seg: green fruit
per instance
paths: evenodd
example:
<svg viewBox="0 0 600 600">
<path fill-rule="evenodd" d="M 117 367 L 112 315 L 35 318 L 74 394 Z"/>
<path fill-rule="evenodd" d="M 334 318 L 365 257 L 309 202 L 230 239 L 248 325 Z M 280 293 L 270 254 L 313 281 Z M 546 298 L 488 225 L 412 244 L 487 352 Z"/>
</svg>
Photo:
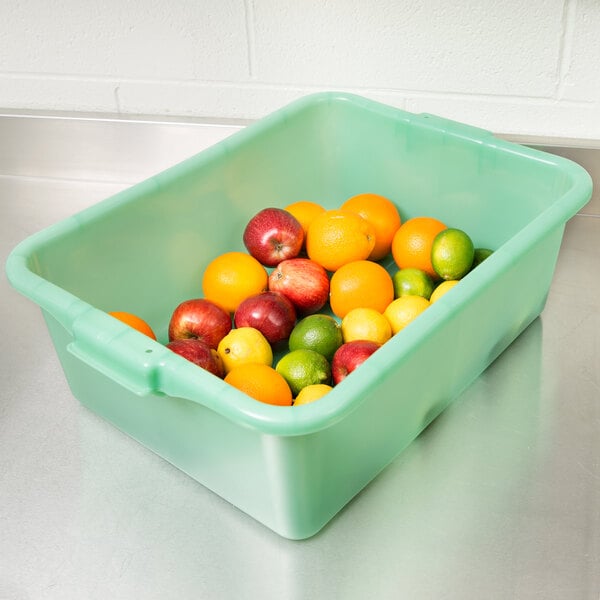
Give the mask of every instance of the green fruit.
<svg viewBox="0 0 600 600">
<path fill-rule="evenodd" d="M 282 357 L 276 365 L 276 371 L 282 375 L 290 387 L 294 396 L 297 396 L 300 391 L 308 385 L 321 384 L 329 384 L 331 379 L 331 368 L 329 363 L 325 357 L 317 352 L 309 349 L 299 349 L 290 352 Z"/>
<path fill-rule="evenodd" d="M 474 257 L 474 248 L 472 240 L 464 231 L 458 229 L 450 228 L 439 232 L 432 243 L 431 257 L 432 265 L 436 273 L 444 280 L 458 280 L 468 273 L 471 268 Z"/>
<path fill-rule="evenodd" d="M 336 350 L 342 345 L 343 341 L 341 327 L 333 317 L 323 314 L 316 314 L 305 317 L 296 324 L 289 337 L 289 347 L 290 351 L 302 349 L 308 349 L 317 352 L 325 357 L 329 361 L 331 361 Z"/>
<path fill-rule="evenodd" d="M 474 251 L 474 258 L 471 269 L 473 269 L 480 264 L 494 252 L 490 249 L 484 248 L 476 248 Z"/>
<path fill-rule="evenodd" d="M 415 268 L 405 268 L 396 272 L 392 277 L 394 288 L 395 299 L 407 295 L 414 295 L 423 297 L 429 299 L 434 289 L 434 283 L 430 276 L 422 270 Z"/>
</svg>

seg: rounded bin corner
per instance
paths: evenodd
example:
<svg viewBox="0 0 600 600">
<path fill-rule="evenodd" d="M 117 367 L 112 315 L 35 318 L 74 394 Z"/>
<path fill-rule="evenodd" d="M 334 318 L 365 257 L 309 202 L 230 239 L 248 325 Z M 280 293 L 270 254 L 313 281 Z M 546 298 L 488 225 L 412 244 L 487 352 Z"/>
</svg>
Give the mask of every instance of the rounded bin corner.
<svg viewBox="0 0 600 600">
<path fill-rule="evenodd" d="M 28 286 L 24 285 L 24 278 L 29 271 L 27 267 L 27 254 L 21 251 L 21 246 L 26 240 L 18 245 L 10 252 L 5 261 L 4 270 L 8 281 L 12 287 L 19 291 L 23 291 Z"/>
</svg>

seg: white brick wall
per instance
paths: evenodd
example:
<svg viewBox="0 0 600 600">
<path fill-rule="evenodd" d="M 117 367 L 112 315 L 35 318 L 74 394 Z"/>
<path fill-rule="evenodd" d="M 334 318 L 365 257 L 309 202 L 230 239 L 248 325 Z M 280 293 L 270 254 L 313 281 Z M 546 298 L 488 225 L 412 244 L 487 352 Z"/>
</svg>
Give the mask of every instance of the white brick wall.
<svg viewBox="0 0 600 600">
<path fill-rule="evenodd" d="M 54 0 L 0 0 L 0 107 L 256 119 L 301 95 L 319 90 L 349 90 L 415 112 L 430 112 L 503 133 L 600 138 L 600 0 L 146 0 Z"/>
</svg>

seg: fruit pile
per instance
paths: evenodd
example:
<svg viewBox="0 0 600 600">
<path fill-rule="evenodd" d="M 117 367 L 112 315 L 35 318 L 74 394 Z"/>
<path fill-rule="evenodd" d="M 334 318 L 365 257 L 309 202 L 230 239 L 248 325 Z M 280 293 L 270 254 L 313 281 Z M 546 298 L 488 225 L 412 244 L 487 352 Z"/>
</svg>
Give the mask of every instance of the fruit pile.
<svg viewBox="0 0 600 600">
<path fill-rule="evenodd" d="M 416 217 L 403 222 L 394 203 L 381 195 L 362 193 L 347 200 L 337 209 L 329 210 L 311 201 L 300 201 L 281 208 L 265 208 L 252 217 L 245 227 L 242 240 L 248 252 L 230 251 L 215 257 L 204 270 L 202 280 L 203 297 L 186 300 L 176 307 L 170 318 L 167 347 L 261 402 L 278 405 L 299 405 L 314 401 L 330 391 L 392 337 L 396 335 L 491 254 L 491 249 L 475 248 L 468 234 L 430 217 Z M 128 313 L 110 313 L 155 339 L 149 324 Z M 393 275 L 382 265 L 393 264 Z"/>
</svg>

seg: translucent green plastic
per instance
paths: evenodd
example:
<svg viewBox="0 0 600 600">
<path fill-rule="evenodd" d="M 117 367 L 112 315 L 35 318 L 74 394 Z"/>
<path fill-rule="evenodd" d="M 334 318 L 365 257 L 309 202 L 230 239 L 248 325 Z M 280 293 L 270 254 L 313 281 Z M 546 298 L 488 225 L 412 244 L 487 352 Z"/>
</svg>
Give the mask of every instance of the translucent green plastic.
<svg viewBox="0 0 600 600">
<path fill-rule="evenodd" d="M 352 95 L 325 93 L 305 97 L 192 158 L 25 240 L 10 255 L 5 269 L 13 286 L 40 306 L 74 397 L 218 494 L 282 536 L 299 540 L 315 534 L 392 460 L 541 313 L 549 289 L 565 224 L 591 197 L 591 179 L 581 167 L 562 158 L 499 140 L 485 131 L 429 115 L 414 115 Z M 209 261 L 222 252 L 243 248 L 241 235 L 247 220 L 260 209 L 308 198 L 334 209 L 350 196 L 362 192 L 380 193 L 396 202 L 403 219 L 427 214 L 470 233 L 476 245 L 495 249 L 495 253 L 320 401 L 305 406 L 278 407 L 261 404 L 164 348 L 170 313 L 181 300 L 201 296 L 201 273 Z M 144 317 L 159 335 L 157 343 L 105 314 L 109 310 L 126 310 Z"/>
</svg>

